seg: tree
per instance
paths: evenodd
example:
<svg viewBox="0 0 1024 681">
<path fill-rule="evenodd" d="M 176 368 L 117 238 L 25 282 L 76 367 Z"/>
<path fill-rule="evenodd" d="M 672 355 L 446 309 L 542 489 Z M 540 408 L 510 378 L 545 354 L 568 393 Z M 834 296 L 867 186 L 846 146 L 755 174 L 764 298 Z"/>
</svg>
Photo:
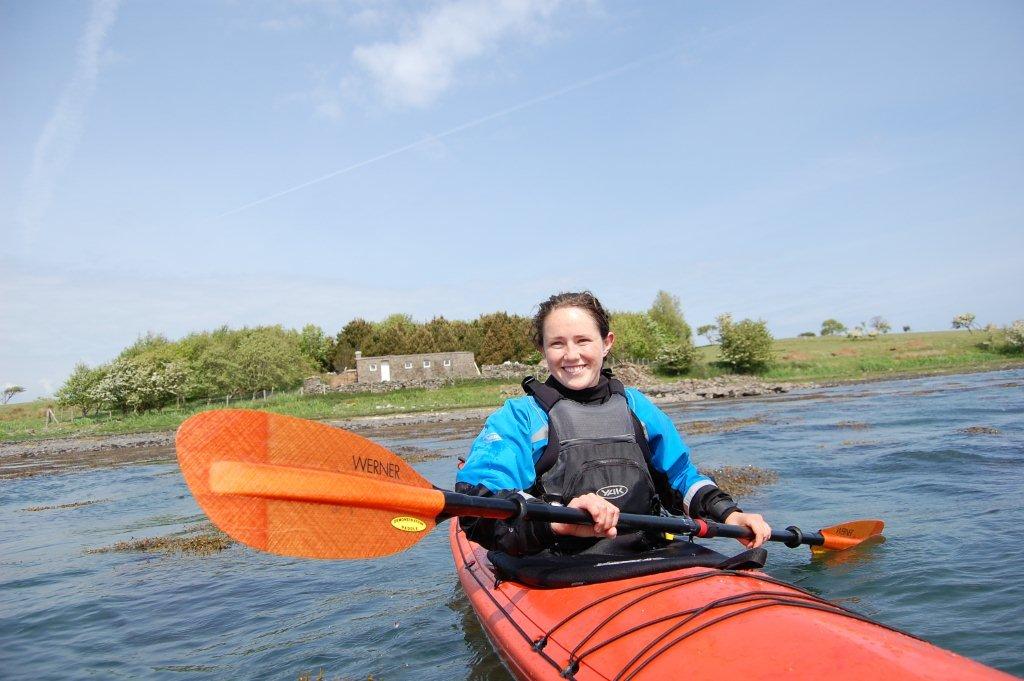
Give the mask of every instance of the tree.
<svg viewBox="0 0 1024 681">
<path fill-rule="evenodd" d="M 336 335 L 330 358 L 331 364 L 335 371 L 342 371 L 355 366 L 355 350 L 365 351 L 365 347 L 373 333 L 375 327 L 369 322 L 361 318 L 357 318 L 352 320 Z"/>
<path fill-rule="evenodd" d="M 737 323 L 733 322 L 730 315 L 721 315 L 718 320 L 721 336 L 720 351 L 724 362 L 739 372 L 751 372 L 765 369 L 774 362 L 773 349 L 773 338 L 767 328 L 766 322 L 762 320 L 756 321 L 745 319 Z"/>
<path fill-rule="evenodd" d="M 524 361 L 532 354 L 533 346 L 530 336 L 531 322 L 528 318 L 517 315 L 510 315 L 505 312 L 499 312 L 480 316 L 475 322 L 481 336 L 481 342 L 477 358 L 479 364 L 499 364 L 506 361 Z"/>
<path fill-rule="evenodd" d="M 89 412 L 99 407 L 99 401 L 95 392 L 95 388 L 105 375 L 105 371 L 102 366 L 91 370 L 85 363 L 78 363 L 64 385 L 56 392 L 57 402 L 63 406 L 73 406 L 81 409 L 83 416 L 88 416 Z"/>
<path fill-rule="evenodd" d="M 143 355 L 149 355 L 164 352 L 171 349 L 172 343 L 163 335 L 149 331 L 144 336 L 139 336 L 135 342 L 126 348 L 119 354 L 118 358 L 134 358 Z"/>
<path fill-rule="evenodd" d="M 684 318 L 678 297 L 661 290 L 657 295 L 647 315 L 654 327 L 655 341 L 655 367 L 660 371 L 670 374 L 680 374 L 688 371 L 696 356 L 696 351 L 693 344 L 691 328 Z"/>
<path fill-rule="evenodd" d="M 473 352 L 475 356 L 479 356 L 482 345 L 482 338 L 479 326 L 474 322 L 469 322 L 462 320 L 455 320 L 450 322 L 452 334 L 455 337 L 458 349 Z"/>
<path fill-rule="evenodd" d="M 370 322 L 361 318 L 355 318 L 345 325 L 339 333 L 337 337 L 338 341 L 347 343 L 356 350 L 363 350 L 363 347 L 372 335 L 374 330 L 374 325 Z"/>
<path fill-rule="evenodd" d="M 259 391 L 293 387 L 312 372 L 314 368 L 311 361 L 305 356 L 300 347 L 297 333 L 286 331 L 279 326 L 249 329 L 238 346 L 237 357 L 240 382 L 239 388 L 251 393 L 254 399 Z"/>
<path fill-rule="evenodd" d="M 718 330 L 718 326 L 714 324 L 708 324 L 702 325 L 697 329 L 697 334 L 706 338 L 709 344 L 715 344 L 718 340 L 717 332 Z"/>
<path fill-rule="evenodd" d="M 301 351 L 320 371 L 328 371 L 332 368 L 329 353 L 330 347 L 330 342 L 320 327 L 313 324 L 308 324 L 301 329 L 299 341 Z"/>
<path fill-rule="evenodd" d="M 332 347 L 331 360 L 331 366 L 336 373 L 355 367 L 355 349 L 345 341 L 340 341 L 336 339 Z"/>
<path fill-rule="evenodd" d="M 378 324 L 374 325 L 373 331 L 362 349 L 365 356 L 377 356 L 410 354 L 417 351 L 413 345 L 413 338 L 416 328 L 416 324 L 408 314 L 392 314 Z"/>
<path fill-rule="evenodd" d="M 955 329 L 966 328 L 970 334 L 976 318 L 974 314 L 969 312 L 967 313 L 959 314 L 952 320 L 952 328 Z"/>
<path fill-rule="evenodd" d="M 685 320 L 681 308 L 679 298 L 663 290 L 659 290 L 653 303 L 648 312 L 650 319 L 665 333 L 672 338 L 683 340 L 692 344 L 692 333 L 691 328 Z"/>
<path fill-rule="evenodd" d="M 844 324 L 835 319 L 830 318 L 822 322 L 820 334 L 822 336 L 840 335 L 846 333 L 847 329 Z"/>
<path fill-rule="evenodd" d="M 414 353 L 430 353 L 439 351 L 435 343 L 434 336 L 426 326 L 422 324 L 418 324 L 410 339 L 410 343 Z"/>
<path fill-rule="evenodd" d="M 802 332 L 797 336 L 800 337 L 810 337 L 812 338 L 816 336 L 815 332 L 811 331 L 805 331 L 807 332 Z"/>
<path fill-rule="evenodd" d="M 186 385 L 186 396 L 192 398 L 206 398 L 221 397 L 237 393 L 240 387 L 237 347 L 241 337 L 241 333 L 225 329 L 221 329 L 211 334 L 205 333 L 188 337 L 182 341 L 185 359 L 189 372 L 189 379 Z"/>
<path fill-rule="evenodd" d="M 438 352 L 450 352 L 467 349 L 461 346 L 460 339 L 457 337 L 455 325 L 441 315 L 432 319 L 421 327 L 429 334 L 431 341 L 431 346 Z"/>
<path fill-rule="evenodd" d="M 626 312 L 611 313 L 610 325 L 611 330 L 615 335 L 615 341 L 611 353 L 616 359 L 623 360 L 638 359 L 655 360 L 662 345 L 662 340 L 659 336 L 659 328 L 646 313 Z"/>
<path fill-rule="evenodd" d="M 4 387 L 2 403 L 7 405 L 14 395 L 24 392 L 25 390 L 21 385 L 9 384 Z"/>
<path fill-rule="evenodd" d="M 870 321 L 871 326 L 876 332 L 884 334 L 890 332 L 891 327 L 887 320 L 880 316 L 873 316 Z"/>
</svg>

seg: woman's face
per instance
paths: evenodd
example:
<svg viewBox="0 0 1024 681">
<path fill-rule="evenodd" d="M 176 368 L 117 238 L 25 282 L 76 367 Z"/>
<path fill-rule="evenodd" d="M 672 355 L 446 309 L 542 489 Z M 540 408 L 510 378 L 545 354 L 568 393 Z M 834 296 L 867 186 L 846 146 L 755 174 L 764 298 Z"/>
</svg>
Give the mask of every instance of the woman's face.
<svg viewBox="0 0 1024 681">
<path fill-rule="evenodd" d="M 599 381 L 604 358 L 611 349 L 615 335 L 610 333 L 602 339 L 596 320 L 586 311 L 577 307 L 560 307 L 549 313 L 543 324 L 543 353 L 550 372 L 560 383 L 570 389 L 577 390 L 596 386 Z"/>
</svg>

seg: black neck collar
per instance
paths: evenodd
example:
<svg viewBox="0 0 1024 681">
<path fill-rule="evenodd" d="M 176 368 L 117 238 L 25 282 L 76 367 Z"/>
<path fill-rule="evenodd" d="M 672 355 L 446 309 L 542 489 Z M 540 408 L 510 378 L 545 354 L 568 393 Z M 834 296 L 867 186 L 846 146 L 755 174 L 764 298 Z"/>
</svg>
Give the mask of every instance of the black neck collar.
<svg viewBox="0 0 1024 681">
<path fill-rule="evenodd" d="M 608 400 L 611 395 L 611 391 L 608 376 L 602 371 L 598 384 L 592 387 L 576 390 L 570 389 L 563 385 L 551 374 L 545 382 L 545 384 L 553 388 L 566 398 L 582 404 L 602 403 Z"/>
</svg>

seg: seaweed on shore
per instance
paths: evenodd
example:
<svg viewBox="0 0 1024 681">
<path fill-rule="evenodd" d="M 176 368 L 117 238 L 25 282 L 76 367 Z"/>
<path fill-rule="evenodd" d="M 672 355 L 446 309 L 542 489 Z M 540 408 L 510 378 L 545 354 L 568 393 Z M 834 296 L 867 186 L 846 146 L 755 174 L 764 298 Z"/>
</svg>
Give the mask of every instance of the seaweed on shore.
<svg viewBox="0 0 1024 681">
<path fill-rule="evenodd" d="M 723 433 L 737 430 L 745 427 L 762 423 L 766 420 L 764 416 L 756 416 L 747 418 L 726 419 L 717 421 L 694 421 L 683 423 L 682 428 L 683 432 L 687 435 L 703 435 Z"/>
<path fill-rule="evenodd" d="M 409 463 L 418 463 L 450 457 L 451 453 L 443 450 L 434 450 L 418 447 L 406 445 L 395 447 L 392 451 L 403 459 Z"/>
<path fill-rule="evenodd" d="M 735 498 L 751 494 L 757 487 L 777 483 L 778 475 L 776 471 L 750 466 L 723 466 L 718 468 L 708 469 L 700 469 L 700 473 L 714 479 L 718 487 Z"/>
<path fill-rule="evenodd" d="M 110 546 L 87 550 L 86 554 L 115 553 L 134 553 L 139 552 L 202 556 L 212 555 L 229 547 L 235 542 L 210 523 L 202 523 L 190 527 L 181 532 L 163 536 L 121 541 Z"/>
<path fill-rule="evenodd" d="M 97 499 L 95 500 L 91 500 L 46 506 L 34 506 L 21 509 L 24 512 L 37 512 L 51 510 L 62 510 L 78 508 L 94 504 L 112 501 L 109 499 Z"/>
</svg>

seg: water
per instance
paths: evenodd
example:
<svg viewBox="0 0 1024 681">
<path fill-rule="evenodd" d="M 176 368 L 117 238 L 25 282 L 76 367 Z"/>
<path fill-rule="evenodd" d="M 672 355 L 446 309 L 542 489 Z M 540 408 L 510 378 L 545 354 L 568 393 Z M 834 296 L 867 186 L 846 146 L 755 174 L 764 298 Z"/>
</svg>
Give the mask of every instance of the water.
<svg viewBox="0 0 1024 681">
<path fill-rule="evenodd" d="M 118 678 L 293 678 L 322 669 L 327 679 L 508 679 L 456 584 L 444 525 L 408 552 L 387 558 L 353 562 L 298 560 L 260 554 L 238 545 L 208 557 L 84 552 L 125 539 L 165 535 L 202 519 L 174 465 L 144 465 L 0 481 L 0 676 L 13 679 Z M 779 471 L 779 482 L 743 500 L 744 509 L 762 512 L 771 523 L 812 529 L 855 517 L 878 517 L 886 520 L 886 542 L 816 560 L 805 550 L 771 546 L 768 574 L 797 584 L 960 653 L 1018 675 L 1024 675 L 1024 589 L 1017 536 L 1024 521 L 1024 370 L 855 385 L 763 400 L 698 403 L 667 409 L 675 421 L 759 418 L 761 422 L 733 432 L 688 438 L 700 466 L 751 464 Z M 391 449 L 406 445 L 435 450 L 441 457 L 415 466 L 436 485 L 451 486 L 457 456 L 466 451 L 475 432 L 455 426 L 447 431 L 430 430 L 430 439 L 379 440 Z M 89 506 L 27 513 L 24 508 L 99 499 Z M 710 542 L 717 550 L 730 551 L 740 545 L 721 539 Z M 1000 432 L 967 434 L 962 429 L 978 425 Z"/>
</svg>

